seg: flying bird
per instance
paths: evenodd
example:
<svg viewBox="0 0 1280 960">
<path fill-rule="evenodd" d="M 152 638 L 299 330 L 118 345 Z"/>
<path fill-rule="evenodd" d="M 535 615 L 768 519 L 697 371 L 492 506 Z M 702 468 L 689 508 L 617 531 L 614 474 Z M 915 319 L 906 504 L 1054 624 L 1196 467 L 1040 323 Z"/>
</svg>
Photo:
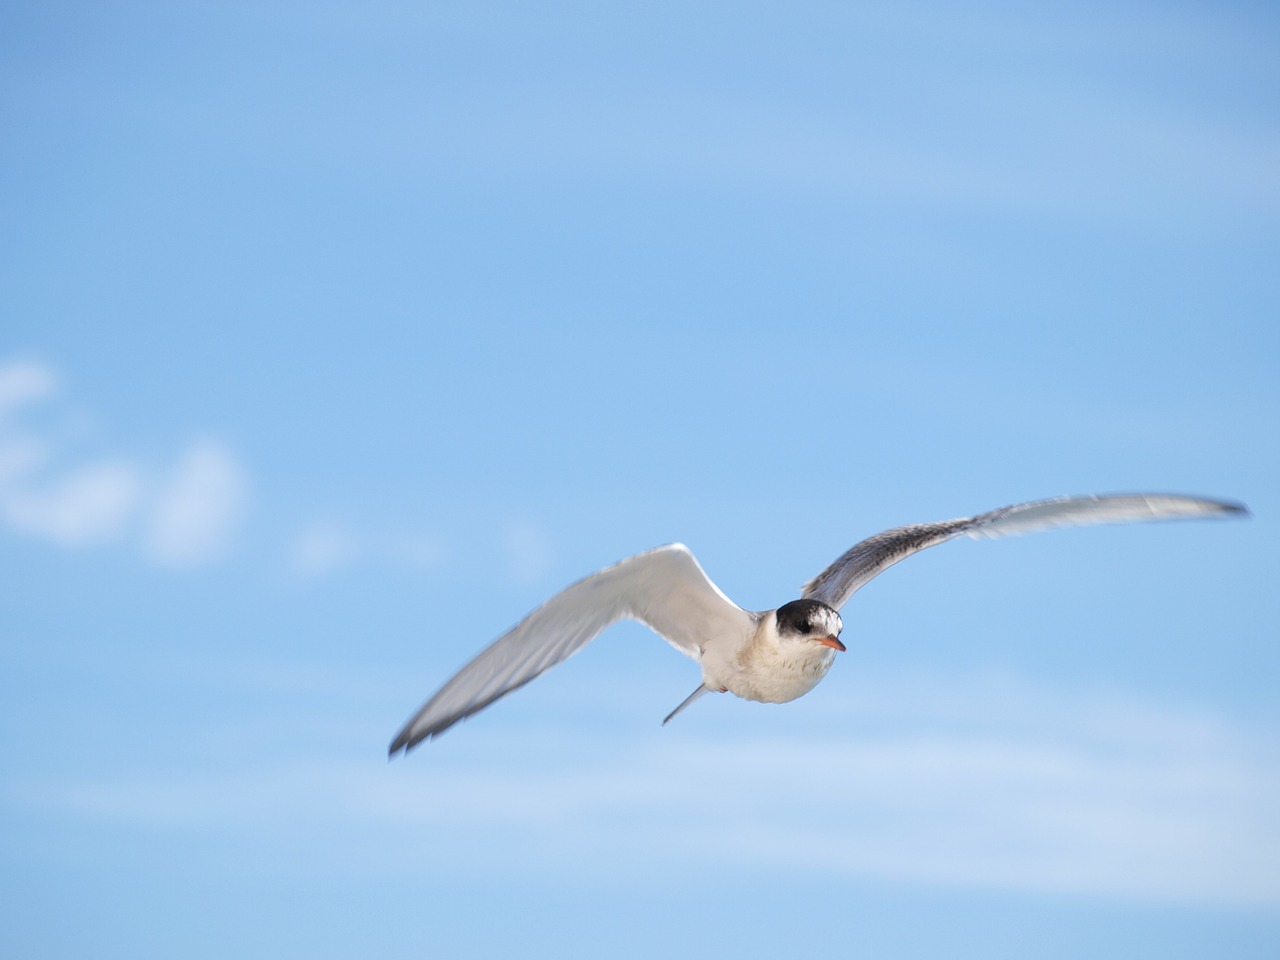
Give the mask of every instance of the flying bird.
<svg viewBox="0 0 1280 960">
<path fill-rule="evenodd" d="M 641 622 L 701 665 L 702 683 L 664 719 L 663 724 L 707 692 L 730 692 L 752 701 L 783 703 L 812 691 L 829 671 L 838 653 L 846 649 L 839 637 L 843 627 L 839 609 L 865 584 L 907 556 L 965 534 L 976 539 L 1065 526 L 1188 518 L 1248 516 L 1247 508 L 1237 503 L 1177 495 L 1147 493 L 1064 497 L 1012 505 L 971 517 L 891 528 L 857 543 L 802 588 L 801 597 L 772 610 L 753 612 L 737 606 L 708 578 L 690 550 L 680 543 L 658 547 L 623 560 L 574 583 L 535 610 L 461 669 L 408 721 L 389 746 L 389 755 L 408 750 L 481 710 L 577 652 L 609 626 L 626 617 Z"/>
</svg>

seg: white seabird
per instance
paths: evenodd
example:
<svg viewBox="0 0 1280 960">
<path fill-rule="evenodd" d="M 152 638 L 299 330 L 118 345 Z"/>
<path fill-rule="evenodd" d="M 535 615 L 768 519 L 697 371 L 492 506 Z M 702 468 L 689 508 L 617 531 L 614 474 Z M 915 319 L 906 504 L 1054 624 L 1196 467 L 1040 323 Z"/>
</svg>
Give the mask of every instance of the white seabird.
<svg viewBox="0 0 1280 960">
<path fill-rule="evenodd" d="M 664 724 L 707 691 L 730 692 L 749 700 L 774 703 L 788 702 L 809 692 L 829 671 L 841 644 L 842 622 L 838 611 L 861 587 L 903 558 L 963 534 L 978 538 L 1028 532 L 1059 526 L 1249 515 L 1242 504 L 1187 496 L 1149 493 L 1066 497 L 1024 503 L 965 518 L 892 528 L 859 542 L 803 587 L 801 597 L 773 610 L 752 613 L 736 605 L 708 578 L 689 549 L 678 542 L 637 554 L 574 583 L 539 607 L 462 668 L 408 721 L 389 746 L 390 755 L 438 735 L 576 653 L 609 626 L 624 618 L 640 621 L 702 666 L 702 684 L 664 720 Z"/>
</svg>

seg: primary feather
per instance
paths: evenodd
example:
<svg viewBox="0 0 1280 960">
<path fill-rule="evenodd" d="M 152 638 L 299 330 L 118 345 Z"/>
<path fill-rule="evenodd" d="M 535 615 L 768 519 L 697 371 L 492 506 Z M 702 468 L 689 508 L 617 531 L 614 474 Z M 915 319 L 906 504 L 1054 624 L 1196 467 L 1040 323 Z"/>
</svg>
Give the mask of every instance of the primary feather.
<svg viewBox="0 0 1280 960">
<path fill-rule="evenodd" d="M 1063 497 L 1011 505 L 971 517 L 892 528 L 859 542 L 803 587 L 802 597 L 818 600 L 839 609 L 864 585 L 896 563 L 913 554 L 964 534 L 977 538 L 1026 533 L 1059 526 L 1133 522 L 1247 514 L 1247 508 L 1232 502 L 1165 494 L 1122 494 Z"/>
</svg>

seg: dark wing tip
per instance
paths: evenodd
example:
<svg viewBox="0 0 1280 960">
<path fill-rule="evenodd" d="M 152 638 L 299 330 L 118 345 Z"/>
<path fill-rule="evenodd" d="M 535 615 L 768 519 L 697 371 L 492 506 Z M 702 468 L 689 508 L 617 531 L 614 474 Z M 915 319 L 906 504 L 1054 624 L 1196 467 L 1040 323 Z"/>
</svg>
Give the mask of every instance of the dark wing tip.
<svg viewBox="0 0 1280 960">
<path fill-rule="evenodd" d="M 1252 518 L 1252 511 L 1243 503 L 1238 501 L 1214 498 L 1190 497 L 1186 499 L 1194 500 L 1212 510 L 1205 515 L 1226 518 Z"/>
<path fill-rule="evenodd" d="M 414 727 L 417 717 L 409 722 L 393 741 L 389 748 L 388 754 L 390 759 L 400 750 L 406 755 L 424 740 L 439 736 L 456 724 L 466 720 L 496 701 L 519 689 L 534 679 L 544 671 L 540 671 L 523 679 L 518 683 L 487 698 L 438 720 L 433 724 L 414 732 Z M 432 705 L 430 700 L 418 716 Z"/>
<path fill-rule="evenodd" d="M 459 717 L 421 730 L 416 733 L 412 733 L 412 725 L 408 726 L 397 736 L 388 749 L 388 760 L 394 759 L 397 754 L 406 755 L 422 742 L 433 737 L 437 736 L 454 723 L 463 718 Z"/>
<path fill-rule="evenodd" d="M 393 759 L 398 753 L 406 755 L 424 740 L 437 736 L 464 717 L 455 716 L 436 723 L 430 726 L 415 730 L 415 723 L 412 721 L 405 726 L 391 743 L 388 750 L 388 759 Z"/>
<path fill-rule="evenodd" d="M 402 753 L 407 754 L 414 744 L 411 743 L 406 730 L 401 732 L 390 745 L 388 749 L 388 760 L 394 759 L 398 753 Z"/>
</svg>

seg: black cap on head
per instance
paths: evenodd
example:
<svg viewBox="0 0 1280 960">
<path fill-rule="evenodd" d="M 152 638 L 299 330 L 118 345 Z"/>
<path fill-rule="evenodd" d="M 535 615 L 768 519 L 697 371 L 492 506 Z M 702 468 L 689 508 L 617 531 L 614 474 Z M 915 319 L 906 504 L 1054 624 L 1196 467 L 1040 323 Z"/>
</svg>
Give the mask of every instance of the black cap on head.
<svg viewBox="0 0 1280 960">
<path fill-rule="evenodd" d="M 821 633 L 825 635 L 837 635 L 842 628 L 842 622 L 837 611 L 828 605 L 819 601 L 808 599 L 800 599 L 785 604 L 776 610 L 776 616 L 779 632 L 806 635 Z"/>
</svg>

